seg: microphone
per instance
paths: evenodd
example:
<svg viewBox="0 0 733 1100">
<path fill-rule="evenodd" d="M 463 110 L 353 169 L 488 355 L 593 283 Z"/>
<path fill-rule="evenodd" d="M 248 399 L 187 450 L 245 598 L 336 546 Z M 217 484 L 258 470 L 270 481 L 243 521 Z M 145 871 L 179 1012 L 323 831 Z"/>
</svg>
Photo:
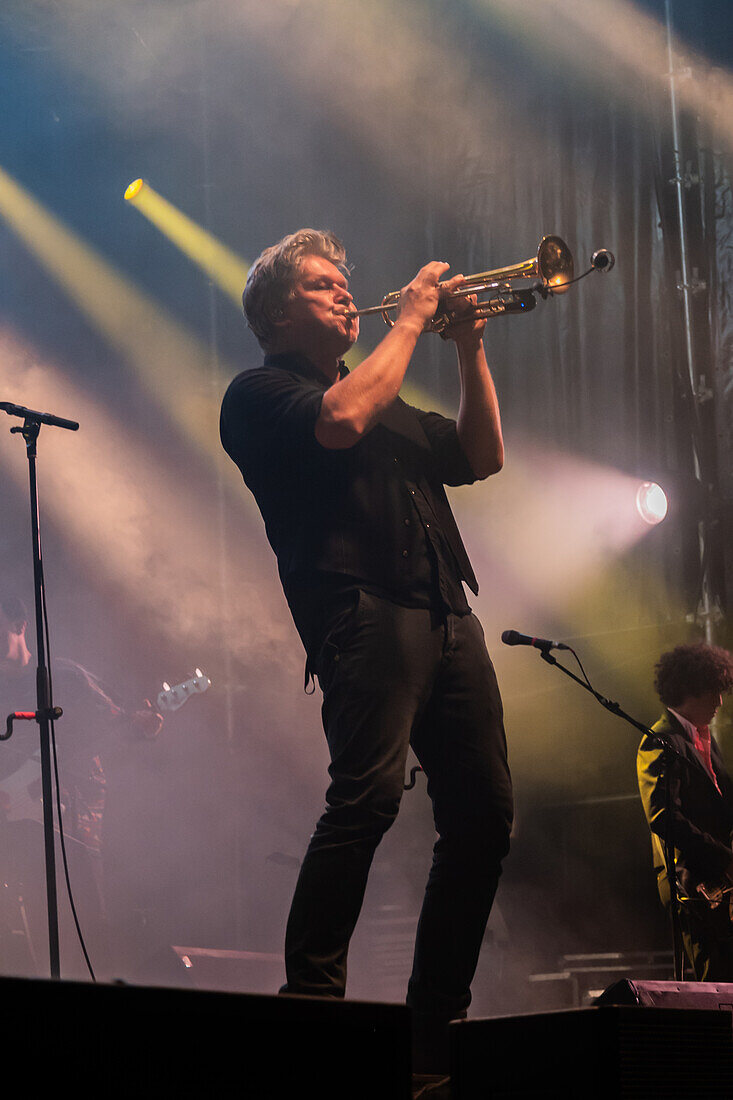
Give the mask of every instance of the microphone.
<svg viewBox="0 0 733 1100">
<path fill-rule="evenodd" d="M 610 271 L 615 263 L 615 256 L 608 250 L 603 248 L 595 251 L 591 258 L 591 263 L 592 267 L 599 271 L 606 272 Z"/>
<path fill-rule="evenodd" d="M 4 411 L 9 415 L 23 418 L 33 423 L 54 426 L 73 431 L 79 430 L 79 423 L 48 413 L 39 412 L 11 402 L 1 401 L 0 410 Z M 21 432 L 19 428 L 10 430 Z"/>
<path fill-rule="evenodd" d="M 501 638 L 503 643 L 511 646 L 518 645 L 526 645 L 531 646 L 547 653 L 550 649 L 569 649 L 570 647 L 565 644 L 546 639 L 532 637 L 521 633 L 515 630 L 507 630 L 502 633 Z"/>
</svg>

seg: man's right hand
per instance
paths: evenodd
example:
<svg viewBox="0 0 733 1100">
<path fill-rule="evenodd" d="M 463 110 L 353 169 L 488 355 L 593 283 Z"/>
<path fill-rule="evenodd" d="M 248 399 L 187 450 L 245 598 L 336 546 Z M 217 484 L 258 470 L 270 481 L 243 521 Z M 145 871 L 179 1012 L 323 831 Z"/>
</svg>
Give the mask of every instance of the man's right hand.
<svg viewBox="0 0 733 1100">
<path fill-rule="evenodd" d="M 432 261 L 421 268 L 411 282 L 400 290 L 398 317 L 402 321 L 419 323 L 420 331 L 425 331 L 436 312 L 441 298 L 446 289 L 439 290 L 440 278 L 450 268 L 448 263 Z"/>
</svg>

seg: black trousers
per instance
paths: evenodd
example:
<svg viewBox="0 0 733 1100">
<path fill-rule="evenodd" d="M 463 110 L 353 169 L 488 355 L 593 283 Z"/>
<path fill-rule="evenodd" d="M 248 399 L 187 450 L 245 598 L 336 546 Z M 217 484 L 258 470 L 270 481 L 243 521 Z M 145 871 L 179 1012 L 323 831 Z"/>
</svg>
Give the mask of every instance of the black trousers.
<svg viewBox="0 0 733 1100">
<path fill-rule="evenodd" d="M 301 868 L 286 929 L 286 992 L 340 997 L 345 994 L 348 945 L 360 912 L 374 851 L 396 817 L 403 792 L 408 749 L 411 744 L 427 778 L 437 837 L 418 928 L 407 1002 L 426 1020 L 449 1020 L 466 1014 L 479 951 L 509 842 L 513 811 L 500 693 L 478 619 L 471 614 L 438 622 L 430 610 L 406 608 L 361 591 L 356 604 L 337 617 L 314 666 L 323 692 L 322 714 L 331 760 L 325 810 L 314 831 Z"/>
<path fill-rule="evenodd" d="M 733 928 L 727 896 L 718 908 L 710 910 L 701 902 L 680 906 L 680 922 L 683 942 L 686 955 L 693 972 L 695 980 L 705 982 L 733 982 Z"/>
</svg>

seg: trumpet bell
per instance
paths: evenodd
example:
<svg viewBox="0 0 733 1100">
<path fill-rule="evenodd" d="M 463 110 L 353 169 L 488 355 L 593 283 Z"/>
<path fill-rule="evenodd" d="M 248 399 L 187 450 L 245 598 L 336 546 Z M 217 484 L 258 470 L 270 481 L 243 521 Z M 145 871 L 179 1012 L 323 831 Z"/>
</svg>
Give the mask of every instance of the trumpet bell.
<svg viewBox="0 0 733 1100">
<path fill-rule="evenodd" d="M 464 286 L 459 293 L 463 294 L 487 292 L 496 287 L 506 287 L 514 281 L 532 279 L 541 283 L 541 289 L 547 292 L 564 293 L 567 289 L 574 276 L 574 265 L 572 253 L 565 242 L 559 236 L 547 235 L 540 242 L 536 256 L 515 265 L 483 272 L 466 277 Z"/>
<path fill-rule="evenodd" d="M 556 236 L 545 236 L 542 240 L 539 247 L 537 257 L 538 274 L 545 288 L 555 294 L 561 294 L 567 291 L 574 277 L 574 263 L 572 253 L 563 240 Z"/>
</svg>

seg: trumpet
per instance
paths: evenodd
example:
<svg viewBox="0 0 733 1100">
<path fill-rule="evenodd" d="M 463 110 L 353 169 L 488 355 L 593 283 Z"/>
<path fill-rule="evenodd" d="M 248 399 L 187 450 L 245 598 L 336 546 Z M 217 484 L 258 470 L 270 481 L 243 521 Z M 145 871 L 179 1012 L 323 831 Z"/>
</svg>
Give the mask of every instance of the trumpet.
<svg viewBox="0 0 733 1100">
<path fill-rule="evenodd" d="M 512 266 L 481 272 L 466 277 L 462 287 L 444 296 L 426 331 L 443 334 L 451 323 L 450 301 L 455 298 L 476 295 L 477 301 L 472 318 L 489 318 L 500 314 L 528 312 L 536 307 L 535 292 L 543 298 L 566 292 L 575 280 L 573 255 L 567 245 L 559 236 L 547 235 L 541 239 L 536 256 Z M 346 313 L 349 318 L 380 314 L 387 325 L 394 326 L 394 321 L 390 314 L 399 307 L 400 291 L 390 291 L 383 299 L 380 305 Z M 610 270 L 616 260 L 607 249 L 599 249 L 593 254 L 587 274 L 592 270 Z M 489 296 L 482 300 L 478 298 L 484 295 Z"/>
</svg>

